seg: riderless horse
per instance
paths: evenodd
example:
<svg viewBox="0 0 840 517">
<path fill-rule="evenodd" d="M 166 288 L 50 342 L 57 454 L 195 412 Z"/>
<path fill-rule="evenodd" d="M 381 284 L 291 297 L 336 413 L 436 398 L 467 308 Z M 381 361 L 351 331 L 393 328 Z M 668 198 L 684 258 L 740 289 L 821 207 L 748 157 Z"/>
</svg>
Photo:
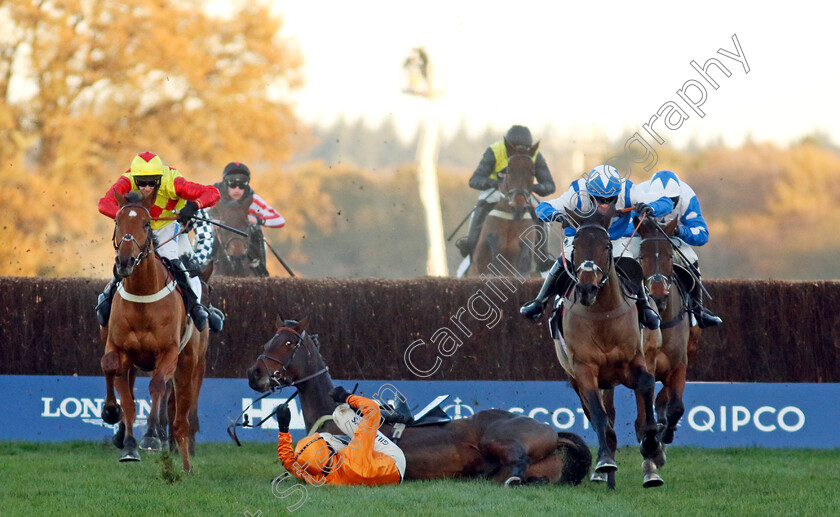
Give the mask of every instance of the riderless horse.
<svg viewBox="0 0 840 517">
<path fill-rule="evenodd" d="M 583 439 L 572 433 L 556 432 L 549 426 L 533 419 L 501 410 L 495 409 L 477 412 L 473 417 L 449 421 L 444 424 L 405 428 L 398 444 L 406 456 L 405 479 L 432 479 L 458 477 L 483 477 L 505 484 L 580 483 L 591 465 L 591 455 Z M 330 415 L 337 406 L 327 394 L 334 385 L 319 350 L 316 336 L 307 332 L 307 322 L 284 321 L 278 317 L 276 332 L 247 373 L 250 387 L 259 392 L 290 386 L 297 387 L 306 426 L 309 433 L 319 430 L 317 425 Z M 387 435 L 392 431 L 392 426 L 386 423 L 380 430 Z M 332 426 L 330 432 L 342 433 Z"/>
</svg>

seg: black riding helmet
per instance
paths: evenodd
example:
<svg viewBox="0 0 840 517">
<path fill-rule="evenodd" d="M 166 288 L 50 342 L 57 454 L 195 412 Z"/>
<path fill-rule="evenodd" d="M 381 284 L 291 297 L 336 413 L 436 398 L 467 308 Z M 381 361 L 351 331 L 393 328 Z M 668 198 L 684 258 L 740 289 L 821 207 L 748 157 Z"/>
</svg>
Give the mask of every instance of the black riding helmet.
<svg viewBox="0 0 840 517">
<path fill-rule="evenodd" d="M 231 162 L 225 166 L 223 173 L 223 179 L 226 179 L 229 175 L 243 176 L 245 179 L 250 180 L 250 171 L 248 167 L 243 163 L 239 162 Z"/>
<path fill-rule="evenodd" d="M 513 125 L 507 132 L 504 138 L 507 143 L 515 147 L 525 146 L 530 148 L 533 144 L 532 136 L 530 131 L 527 127 L 519 125 Z"/>
</svg>

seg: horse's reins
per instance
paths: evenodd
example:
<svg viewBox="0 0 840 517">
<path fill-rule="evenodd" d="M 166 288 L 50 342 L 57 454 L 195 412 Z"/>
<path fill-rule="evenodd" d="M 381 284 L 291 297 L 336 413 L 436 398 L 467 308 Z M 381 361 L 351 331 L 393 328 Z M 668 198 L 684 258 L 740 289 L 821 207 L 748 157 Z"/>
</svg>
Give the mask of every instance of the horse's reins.
<svg viewBox="0 0 840 517">
<path fill-rule="evenodd" d="M 152 247 L 151 244 L 153 237 L 153 232 L 150 227 L 147 231 L 147 239 L 142 246 L 131 233 L 125 233 L 118 244 L 116 240 L 116 225 L 112 239 L 115 251 L 119 249 L 119 245 L 123 242 L 128 242 L 136 244 L 141 253 L 134 259 L 134 266 L 138 264 L 146 257 L 167 243 L 173 240 L 186 231 L 186 227 L 182 228 L 168 239 Z M 178 219 L 175 217 L 152 217 L 148 209 L 144 206 L 137 204 L 127 204 L 120 208 L 115 219 L 126 208 L 141 208 L 146 211 L 150 221 L 164 221 L 168 220 L 173 221 Z"/>
<path fill-rule="evenodd" d="M 236 427 L 251 428 L 259 427 L 274 414 L 273 412 L 265 417 L 255 424 L 249 424 L 247 412 L 255 403 L 272 394 L 276 391 L 292 386 L 297 386 L 328 372 L 329 368 L 326 365 L 321 369 L 314 373 L 300 379 L 288 380 L 285 376 L 286 370 L 293 360 L 295 355 L 300 348 L 302 342 L 306 335 L 305 330 L 299 334 L 291 328 L 285 327 L 285 330 L 288 330 L 298 336 L 294 351 L 286 363 L 280 360 L 265 354 L 265 353 L 259 355 L 258 360 L 269 370 L 265 360 L 270 360 L 279 364 L 283 370 L 275 370 L 268 378 L 273 384 L 268 392 L 256 399 L 244 409 L 237 419 L 227 429 L 228 434 L 240 447 L 241 445 L 236 434 Z M 300 390 L 296 390 L 294 394 L 286 400 L 286 404 L 295 398 L 298 394 Z M 239 423 L 239 419 L 243 419 L 243 423 Z"/>
<path fill-rule="evenodd" d="M 237 427 L 250 428 L 260 427 L 265 421 L 272 417 L 274 413 L 273 411 L 263 418 L 258 422 L 250 425 L 247 411 L 252 408 L 255 403 L 270 395 L 274 394 L 277 390 L 272 387 L 269 391 L 256 399 L 244 409 L 234 422 L 228 426 L 227 433 L 236 444 L 241 447 L 241 443 L 237 436 L 236 429 Z M 288 398 L 286 402 L 287 404 L 297 396 L 299 392 L 297 389 L 292 396 Z M 242 424 L 238 421 L 242 419 Z"/>
</svg>

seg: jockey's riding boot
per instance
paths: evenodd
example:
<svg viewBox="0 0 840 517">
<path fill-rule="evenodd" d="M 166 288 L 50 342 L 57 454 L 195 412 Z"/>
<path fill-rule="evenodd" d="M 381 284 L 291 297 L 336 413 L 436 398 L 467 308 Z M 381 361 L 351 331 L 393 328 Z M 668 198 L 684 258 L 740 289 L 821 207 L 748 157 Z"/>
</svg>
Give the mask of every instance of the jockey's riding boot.
<svg viewBox="0 0 840 517">
<path fill-rule="evenodd" d="M 633 287 L 636 298 L 636 302 L 639 315 L 639 319 L 642 325 L 651 330 L 659 328 L 661 321 L 659 314 L 653 309 L 650 303 L 650 300 L 643 286 L 639 283 L 632 281 L 630 283 Z"/>
<path fill-rule="evenodd" d="M 572 281 L 570 276 L 559 261 L 555 261 L 535 299 L 523 305 L 520 309 L 520 313 L 536 322 L 540 319 L 545 305 L 554 295 L 564 295 L 571 285 Z"/>
<path fill-rule="evenodd" d="M 180 260 L 176 259 L 170 261 L 173 267 L 171 271 L 182 293 L 186 310 L 190 315 L 197 330 L 202 331 L 207 328 L 208 316 L 207 312 L 203 306 L 197 301 L 197 297 L 190 286 L 186 271 L 183 267 Z"/>
<path fill-rule="evenodd" d="M 494 203 L 489 203 L 483 200 L 479 200 L 475 208 L 471 218 L 468 236 L 460 239 L 456 241 L 456 245 L 463 257 L 469 256 L 474 249 L 480 236 L 483 223 L 490 210 L 494 205 Z"/>
<path fill-rule="evenodd" d="M 219 309 L 212 306 L 212 304 L 208 304 L 207 310 L 208 316 L 208 324 L 211 332 L 217 333 L 221 331 L 224 325 L 225 317 L 224 313 Z"/>
<path fill-rule="evenodd" d="M 100 326 L 104 327 L 108 325 L 109 317 L 110 319 L 111 304 L 119 282 L 114 276 L 105 287 L 103 291 L 98 297 L 97 304 L 95 308 L 98 322 Z"/>
<path fill-rule="evenodd" d="M 690 294 L 691 298 L 691 310 L 697 321 L 698 327 L 702 329 L 717 326 L 722 324 L 722 319 L 712 313 L 703 306 L 703 291 L 700 283 L 699 278 Z"/>
<path fill-rule="evenodd" d="M 556 263 L 556 260 L 551 258 L 549 247 L 548 232 L 549 234 L 548 225 L 544 223 L 540 225 L 541 230 L 540 231 L 544 237 L 540 243 L 538 248 L 539 252 L 535 257 L 535 261 L 537 266 L 537 270 L 541 272 L 545 271 L 552 266 L 553 263 Z M 546 260 L 540 259 L 539 256 L 548 257 Z"/>
</svg>

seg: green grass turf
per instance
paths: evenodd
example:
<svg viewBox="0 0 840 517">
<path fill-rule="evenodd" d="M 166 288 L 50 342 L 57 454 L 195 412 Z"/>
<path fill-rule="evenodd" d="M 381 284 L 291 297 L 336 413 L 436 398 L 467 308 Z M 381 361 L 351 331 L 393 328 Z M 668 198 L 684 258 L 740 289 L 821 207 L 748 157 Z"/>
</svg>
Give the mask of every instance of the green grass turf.
<svg viewBox="0 0 840 517">
<path fill-rule="evenodd" d="M 299 498 L 295 494 L 281 500 L 272 493 L 271 480 L 285 472 L 276 457 L 274 444 L 199 444 L 192 474 L 182 473 L 179 457 L 171 457 L 171 470 L 161 454 L 142 453 L 142 463 L 120 464 L 118 450 L 109 444 L 88 442 L 50 443 L 1 442 L 0 447 L 0 516 L 90 515 L 115 516 L 172 515 L 259 515 L 378 516 L 496 515 L 505 516 L 681 516 L 840 516 L 840 450 L 703 449 L 675 447 L 668 450 L 668 463 L 661 471 L 666 486 L 655 489 L 642 489 L 641 458 L 636 447 L 618 451 L 617 491 L 608 493 L 604 485 L 585 481 L 582 485 L 505 488 L 480 480 L 409 482 L 397 487 L 307 487 L 308 500 L 293 513 L 285 509 Z M 293 477 L 279 484 L 277 493 L 294 486 Z"/>
</svg>

